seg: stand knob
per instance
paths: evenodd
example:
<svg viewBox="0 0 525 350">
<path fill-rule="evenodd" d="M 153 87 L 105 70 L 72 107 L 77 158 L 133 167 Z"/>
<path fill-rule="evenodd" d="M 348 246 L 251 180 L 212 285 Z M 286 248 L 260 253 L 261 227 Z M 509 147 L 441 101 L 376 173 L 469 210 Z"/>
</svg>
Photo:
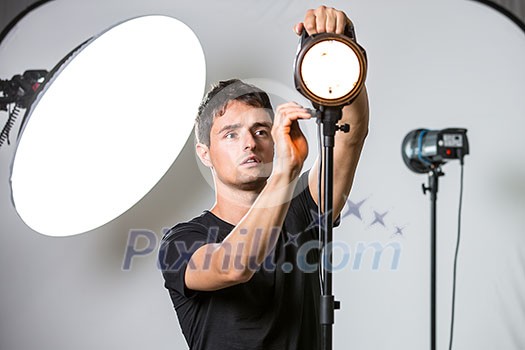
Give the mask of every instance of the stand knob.
<svg viewBox="0 0 525 350">
<path fill-rule="evenodd" d="M 348 133 L 350 130 L 350 125 L 348 124 L 345 124 L 341 125 L 337 125 L 337 129 L 345 133 Z"/>
</svg>

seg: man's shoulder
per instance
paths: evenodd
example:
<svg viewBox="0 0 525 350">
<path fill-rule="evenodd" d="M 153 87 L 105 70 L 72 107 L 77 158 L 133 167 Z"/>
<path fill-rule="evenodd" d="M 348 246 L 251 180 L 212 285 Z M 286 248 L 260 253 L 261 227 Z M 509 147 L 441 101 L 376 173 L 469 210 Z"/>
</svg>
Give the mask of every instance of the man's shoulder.
<svg viewBox="0 0 525 350">
<path fill-rule="evenodd" d="M 307 170 L 300 176 L 297 182 L 294 192 L 293 198 L 290 204 L 289 214 L 297 211 L 298 210 L 305 210 L 309 211 L 311 209 L 317 211 L 317 206 L 313 198 L 312 198 L 309 186 L 309 174 L 310 170 Z"/>
<path fill-rule="evenodd" d="M 214 221 L 212 216 L 210 212 L 204 211 L 201 215 L 197 216 L 192 219 L 188 221 L 180 222 L 175 225 L 165 232 L 162 241 L 167 242 L 179 238 L 183 235 L 187 234 L 200 235 L 207 237 L 209 229 L 214 225 Z"/>
<path fill-rule="evenodd" d="M 295 198 L 301 194 L 305 192 L 309 192 L 309 174 L 310 170 L 306 170 L 308 171 L 303 172 L 299 177 L 295 188 L 293 197 Z"/>
</svg>

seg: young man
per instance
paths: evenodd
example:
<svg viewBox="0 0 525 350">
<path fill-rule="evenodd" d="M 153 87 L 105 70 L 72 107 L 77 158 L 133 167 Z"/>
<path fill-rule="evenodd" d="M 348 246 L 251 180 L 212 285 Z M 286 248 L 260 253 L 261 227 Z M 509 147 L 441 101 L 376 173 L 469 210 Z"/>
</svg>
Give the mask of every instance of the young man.
<svg viewBox="0 0 525 350">
<path fill-rule="evenodd" d="M 217 200 L 212 208 L 190 221 L 176 225 L 163 238 L 159 258 L 168 290 L 190 349 L 235 350 L 291 349 L 298 350 L 318 349 L 320 342 L 319 312 L 318 235 L 314 215 L 317 211 L 317 166 L 299 176 L 309 147 L 297 121 L 311 118 L 309 111 L 294 103 L 287 103 L 278 107 L 274 115 L 268 96 L 257 88 L 237 80 L 221 82 L 208 93 L 199 110 L 196 122 L 197 153 L 201 161 L 212 170 Z M 334 218 L 338 216 L 350 191 L 356 167 L 368 130 L 368 100 L 364 89 L 355 101 L 344 108 L 341 122 L 350 124 L 350 132 L 336 134 L 334 157 L 337 166 L 334 170 Z M 322 6 L 307 12 L 304 22 L 295 26 L 296 34 L 306 29 L 309 34 L 324 32 L 342 33 L 350 21 L 343 12 Z"/>
</svg>

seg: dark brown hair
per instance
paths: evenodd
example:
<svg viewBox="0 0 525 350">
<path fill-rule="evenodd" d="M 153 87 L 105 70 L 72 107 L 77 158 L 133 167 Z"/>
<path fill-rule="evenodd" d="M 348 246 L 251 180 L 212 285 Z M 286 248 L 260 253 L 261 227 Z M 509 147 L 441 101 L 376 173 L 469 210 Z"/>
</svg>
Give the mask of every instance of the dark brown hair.
<svg viewBox="0 0 525 350">
<path fill-rule="evenodd" d="M 252 85 L 245 83 L 238 79 L 232 79 L 225 81 L 220 81 L 213 86 L 203 99 L 199 107 L 195 123 L 195 134 L 198 142 L 210 147 L 210 133 L 213 123 L 215 117 L 221 116 L 225 113 L 229 103 L 232 101 L 238 101 L 254 107 L 267 109 L 272 121 L 274 116 L 273 109 L 268 95 L 262 90 Z"/>
</svg>

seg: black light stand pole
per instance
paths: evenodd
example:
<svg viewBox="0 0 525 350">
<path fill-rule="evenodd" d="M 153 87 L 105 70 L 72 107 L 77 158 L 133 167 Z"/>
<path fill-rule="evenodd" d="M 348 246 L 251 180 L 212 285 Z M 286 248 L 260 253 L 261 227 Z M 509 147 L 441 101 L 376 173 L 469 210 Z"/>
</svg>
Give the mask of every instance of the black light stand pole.
<svg viewBox="0 0 525 350">
<path fill-rule="evenodd" d="M 342 107 L 326 108 L 320 107 L 321 118 L 323 126 L 324 162 L 323 160 L 324 178 L 324 207 L 322 211 L 324 218 L 323 223 L 322 246 L 322 254 L 324 273 L 322 293 L 320 301 L 321 346 L 321 350 L 332 350 L 334 317 L 335 309 L 340 309 L 340 303 L 336 301 L 332 293 L 332 257 L 331 251 L 327 251 L 325 248 L 330 247 L 333 240 L 333 168 L 334 164 L 333 153 L 333 149 L 335 145 L 335 133 L 339 130 L 345 132 L 349 132 L 349 126 L 346 124 L 340 127 L 336 123 L 341 119 L 342 113 Z"/>
<path fill-rule="evenodd" d="M 436 335 L 437 323 L 437 315 L 436 311 L 437 299 L 436 276 L 437 278 L 436 249 L 436 227 L 437 197 L 439 177 L 444 175 L 444 174 L 439 167 L 435 167 L 429 172 L 428 183 L 428 188 L 423 183 L 423 191 L 425 195 L 428 190 L 430 192 L 431 208 L 431 241 L 430 245 L 431 259 L 431 279 L 430 284 L 431 288 L 430 313 L 430 329 L 431 335 L 430 340 L 431 350 L 436 350 L 437 339 Z"/>
</svg>

